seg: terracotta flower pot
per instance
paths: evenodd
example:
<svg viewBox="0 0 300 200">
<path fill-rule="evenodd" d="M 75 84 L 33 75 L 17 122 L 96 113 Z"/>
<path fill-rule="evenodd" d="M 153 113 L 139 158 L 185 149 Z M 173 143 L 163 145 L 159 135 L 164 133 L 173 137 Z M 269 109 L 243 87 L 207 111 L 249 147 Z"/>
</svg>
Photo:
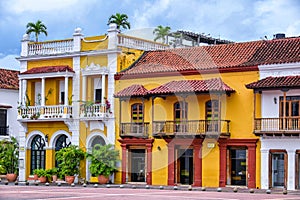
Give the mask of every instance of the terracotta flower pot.
<svg viewBox="0 0 300 200">
<path fill-rule="evenodd" d="M 34 178 L 33 176 L 34 180 L 38 180 L 38 175 L 36 174 L 34 174 Z"/>
<path fill-rule="evenodd" d="M 13 182 L 16 181 L 17 177 L 17 174 L 8 174 L 7 173 L 6 178 L 9 182 Z"/>
<path fill-rule="evenodd" d="M 103 175 L 99 175 L 98 178 L 98 183 L 101 184 L 106 184 L 108 182 L 109 178 L 110 177 L 106 177 Z"/>
<path fill-rule="evenodd" d="M 65 176 L 65 180 L 68 184 L 72 184 L 74 182 L 75 178 L 75 176 Z"/>
<path fill-rule="evenodd" d="M 52 175 L 52 182 L 56 182 L 57 180 L 57 175 Z"/>
<path fill-rule="evenodd" d="M 39 177 L 40 184 L 41 183 L 46 183 L 47 181 L 47 177 L 41 176 L 43 177 Z"/>
</svg>

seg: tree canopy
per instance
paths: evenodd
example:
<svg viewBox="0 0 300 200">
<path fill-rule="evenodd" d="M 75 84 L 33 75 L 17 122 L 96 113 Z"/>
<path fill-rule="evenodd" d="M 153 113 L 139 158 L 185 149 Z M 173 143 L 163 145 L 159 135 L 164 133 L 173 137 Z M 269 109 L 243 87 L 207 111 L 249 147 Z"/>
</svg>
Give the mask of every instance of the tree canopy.
<svg viewBox="0 0 300 200">
<path fill-rule="evenodd" d="M 26 27 L 27 28 L 26 33 L 30 35 L 32 33 L 36 34 L 35 35 L 36 42 L 38 42 L 38 36 L 42 33 L 43 33 L 47 36 L 48 35 L 47 31 L 47 27 L 45 26 L 41 20 L 39 20 L 35 23 L 31 22 L 29 22 Z"/>
<path fill-rule="evenodd" d="M 157 35 L 156 36 L 154 39 L 154 41 L 157 41 L 158 39 L 162 39 L 162 42 L 165 43 L 167 42 L 167 36 L 170 34 L 171 28 L 168 26 L 165 27 L 160 25 L 158 26 L 156 26 L 158 27 L 154 29 L 153 34 Z"/>
<path fill-rule="evenodd" d="M 111 15 L 109 18 L 108 23 L 108 25 L 112 23 L 115 23 L 116 24 L 118 29 L 120 29 L 122 27 L 124 29 L 130 29 L 130 23 L 128 21 L 128 16 L 125 14 L 116 13 L 115 15 Z"/>
</svg>

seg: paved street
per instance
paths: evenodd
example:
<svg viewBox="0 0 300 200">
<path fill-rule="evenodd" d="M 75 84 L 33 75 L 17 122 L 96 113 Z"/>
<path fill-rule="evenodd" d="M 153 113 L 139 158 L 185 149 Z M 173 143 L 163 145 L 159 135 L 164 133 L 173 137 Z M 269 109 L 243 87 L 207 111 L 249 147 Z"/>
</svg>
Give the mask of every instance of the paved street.
<svg viewBox="0 0 300 200">
<path fill-rule="evenodd" d="M 73 187 L 67 186 L 36 186 L 32 185 L 28 186 L 4 185 L 0 185 L 0 200 L 45 200 L 49 199 L 53 200 L 78 199 L 90 200 L 101 199 L 116 200 L 121 199 L 125 200 L 129 199 L 142 200 L 155 200 L 159 199 L 164 200 L 173 200 L 177 199 L 200 200 L 249 200 L 253 199 L 258 200 L 293 200 L 300 199 L 300 195 L 292 194 L 283 195 L 281 192 L 269 194 L 263 193 L 254 193 L 240 192 L 236 193 L 230 192 L 203 191 L 195 190 L 191 191 L 185 190 L 167 190 L 136 188 L 137 189 L 127 188 L 121 188 L 117 187 L 113 188 L 107 188 L 103 187 L 95 188 L 91 186 L 86 187 L 78 186 Z"/>
</svg>

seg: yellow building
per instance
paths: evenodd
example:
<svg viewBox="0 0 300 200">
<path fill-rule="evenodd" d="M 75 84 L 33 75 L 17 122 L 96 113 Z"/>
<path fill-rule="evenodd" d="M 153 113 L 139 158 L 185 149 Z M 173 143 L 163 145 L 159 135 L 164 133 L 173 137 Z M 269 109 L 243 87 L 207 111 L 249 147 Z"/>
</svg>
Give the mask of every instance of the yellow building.
<svg viewBox="0 0 300 200">
<path fill-rule="evenodd" d="M 244 86 L 260 79 L 259 65 L 289 61 L 290 57 L 288 51 L 281 52 L 279 61 L 279 53 L 273 48 L 280 49 L 286 46 L 287 39 L 275 39 L 271 41 L 259 41 L 167 50 L 159 51 L 145 52 L 140 59 L 127 69 L 120 72 L 116 75 L 116 89 L 115 98 L 119 101 L 115 104 L 118 109 L 115 114 L 117 124 L 116 128 L 117 140 L 116 147 L 119 147 L 122 154 L 122 169 L 118 174 L 117 181 L 123 183 L 141 183 L 157 185 L 166 185 L 187 184 L 197 186 L 213 187 L 236 186 L 246 186 L 250 188 L 261 188 L 261 174 L 260 139 L 254 132 L 254 115 L 257 117 L 261 116 L 261 110 L 260 96 Z M 288 49 L 294 49 L 298 44 L 291 39 Z"/>
<path fill-rule="evenodd" d="M 84 37 L 80 28 L 75 29 L 72 39 L 38 42 L 31 42 L 27 34 L 23 35 L 21 55 L 18 59 L 21 65 L 19 79 L 19 99 L 18 120 L 22 126 L 19 132 L 20 154 L 19 181 L 28 180 L 34 169 L 42 168 L 49 169 L 57 166 L 55 159 L 55 152 L 73 143 L 88 152 L 96 144 L 115 144 L 114 93 L 115 89 L 114 76 L 117 71 L 127 67 L 137 59 L 145 49 L 164 49 L 166 46 L 120 34 L 115 24 L 110 24 L 107 34 L 98 36 Z M 88 169 L 89 163 L 84 161 L 81 165 L 80 177 L 90 180 L 90 174 Z"/>
</svg>

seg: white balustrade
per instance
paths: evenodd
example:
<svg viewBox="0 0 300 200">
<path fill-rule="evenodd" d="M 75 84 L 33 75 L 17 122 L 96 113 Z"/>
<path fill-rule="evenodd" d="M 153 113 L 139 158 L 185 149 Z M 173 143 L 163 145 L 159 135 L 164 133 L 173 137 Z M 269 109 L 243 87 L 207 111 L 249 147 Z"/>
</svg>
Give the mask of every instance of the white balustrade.
<svg viewBox="0 0 300 200">
<path fill-rule="evenodd" d="M 138 49 L 147 51 L 156 50 L 163 50 L 169 48 L 169 46 L 167 45 L 151 41 L 145 40 L 138 38 L 128 36 L 120 34 L 118 36 L 118 46 L 122 46 L 122 47 Z"/>
<path fill-rule="evenodd" d="M 28 44 L 28 55 L 44 55 L 55 54 L 71 52 L 73 51 L 73 40 L 71 39 L 67 40 L 63 40 L 44 42 L 33 42 Z"/>
<path fill-rule="evenodd" d="M 111 113 L 110 111 L 106 109 L 106 104 L 95 104 L 91 105 L 88 106 L 86 105 L 81 105 L 80 117 L 83 118 L 94 118 L 96 119 L 109 117 Z"/>
<path fill-rule="evenodd" d="M 18 119 L 31 120 L 44 119 L 63 118 L 68 118 L 72 117 L 72 106 L 58 105 L 54 105 L 52 106 L 33 106 L 23 107 L 19 107 L 18 111 L 19 111 L 18 115 Z"/>
</svg>

